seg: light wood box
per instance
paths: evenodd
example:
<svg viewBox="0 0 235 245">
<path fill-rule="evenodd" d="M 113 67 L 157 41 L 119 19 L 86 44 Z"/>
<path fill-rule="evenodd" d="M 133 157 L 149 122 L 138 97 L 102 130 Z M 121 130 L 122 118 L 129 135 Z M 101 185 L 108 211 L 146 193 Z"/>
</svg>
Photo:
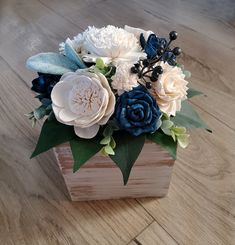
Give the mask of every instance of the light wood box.
<svg viewBox="0 0 235 245">
<path fill-rule="evenodd" d="M 112 161 L 109 157 L 102 156 L 99 153 L 93 157 L 87 162 L 75 173 L 73 173 L 73 159 L 69 144 L 65 144 L 55 147 L 54 150 L 58 164 L 65 181 L 70 197 L 72 201 L 79 201 L 111 199 L 129 198 L 152 197 L 162 197 L 167 194 L 169 187 L 174 160 L 164 149 L 154 143 L 146 143 L 143 148 L 142 151 L 132 169 L 128 183 L 125 187 L 123 184 L 123 180 L 121 172 L 117 166 Z"/>
</svg>

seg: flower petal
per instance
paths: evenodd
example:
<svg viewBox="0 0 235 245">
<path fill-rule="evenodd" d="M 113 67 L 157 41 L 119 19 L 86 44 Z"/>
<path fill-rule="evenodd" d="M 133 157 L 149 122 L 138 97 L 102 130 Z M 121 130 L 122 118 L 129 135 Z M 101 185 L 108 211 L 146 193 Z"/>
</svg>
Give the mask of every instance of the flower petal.
<svg viewBox="0 0 235 245">
<path fill-rule="evenodd" d="M 54 104 L 59 107 L 66 107 L 64 106 L 68 104 L 69 91 L 72 89 L 73 85 L 73 81 L 72 80 L 70 81 L 65 81 L 67 82 L 62 81 L 58 82 L 54 87 L 52 90 L 51 97 L 53 104 Z"/>
<path fill-rule="evenodd" d="M 60 120 L 66 123 L 67 122 L 69 122 L 74 120 L 79 116 L 67 109 L 62 109 L 61 111 L 60 109 L 59 116 Z"/>
<path fill-rule="evenodd" d="M 74 127 L 75 133 L 75 134 L 81 138 L 84 138 L 89 139 L 95 137 L 99 130 L 99 126 L 98 124 L 94 124 L 93 126 L 86 128 L 81 128 L 76 126 Z"/>
</svg>

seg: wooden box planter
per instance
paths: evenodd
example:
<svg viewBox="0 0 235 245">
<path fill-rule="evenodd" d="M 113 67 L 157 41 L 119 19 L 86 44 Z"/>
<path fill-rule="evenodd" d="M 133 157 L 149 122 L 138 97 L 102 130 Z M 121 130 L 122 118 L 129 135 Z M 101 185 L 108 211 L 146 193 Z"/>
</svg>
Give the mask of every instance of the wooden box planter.
<svg viewBox="0 0 235 245">
<path fill-rule="evenodd" d="M 54 148 L 57 161 L 63 176 L 72 201 L 81 201 L 105 199 L 135 198 L 146 197 L 162 197 L 166 195 L 169 187 L 174 160 L 169 154 L 169 153 L 160 147 L 160 146 L 153 143 L 146 143 L 144 146 L 142 151 L 134 165 L 131 172 L 128 184 L 124 186 L 121 172 L 118 167 L 114 164 L 110 158 L 97 154 L 87 162 L 75 173 L 73 173 L 73 159 L 69 144 L 64 144 Z"/>
</svg>

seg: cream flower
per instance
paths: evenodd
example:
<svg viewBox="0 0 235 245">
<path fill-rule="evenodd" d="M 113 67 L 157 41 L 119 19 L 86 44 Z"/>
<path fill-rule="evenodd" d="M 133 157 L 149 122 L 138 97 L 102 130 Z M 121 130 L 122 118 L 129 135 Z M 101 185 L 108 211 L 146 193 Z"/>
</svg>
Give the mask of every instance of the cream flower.
<svg viewBox="0 0 235 245">
<path fill-rule="evenodd" d="M 187 86 L 188 82 L 184 79 L 186 77 L 185 76 L 182 71 L 179 67 L 173 67 L 166 63 L 162 62 L 161 62 L 157 65 L 160 65 L 163 69 L 163 74 L 161 75 L 156 83 L 152 83 L 152 87 L 151 91 L 152 95 L 156 98 L 157 102 L 158 105 L 161 111 L 165 113 L 169 116 L 171 115 L 174 116 L 176 115 L 176 111 L 180 111 L 181 107 L 181 101 L 187 99 L 187 92 L 188 88 Z"/>
<path fill-rule="evenodd" d="M 65 42 L 61 43 L 59 48 L 60 52 L 64 54 L 65 43 L 68 42 L 78 54 L 82 57 L 84 61 L 89 62 L 95 62 L 98 57 L 103 59 L 106 64 L 111 63 L 116 64 L 122 62 L 130 62 L 135 63 L 141 58 L 145 58 L 146 54 L 141 50 L 139 43 L 139 37 L 136 37 L 133 33 L 117 27 L 110 25 L 106 27 L 101 28 L 89 27 L 83 32 L 77 35 L 72 40 L 68 38 Z"/>
<path fill-rule="evenodd" d="M 75 134 L 82 138 L 93 138 L 98 132 L 100 125 L 105 125 L 112 114 L 113 114 L 115 105 L 115 97 L 111 90 L 107 80 L 104 75 L 91 73 L 84 71 L 78 70 L 78 72 L 70 72 L 63 75 L 60 81 L 54 87 L 51 94 L 53 110 L 58 121 L 64 124 L 74 126 Z"/>
<path fill-rule="evenodd" d="M 113 89 L 117 90 L 119 96 L 120 95 L 123 93 L 123 92 L 132 90 L 133 88 L 139 85 L 137 81 L 138 80 L 138 76 L 137 75 L 130 72 L 130 70 L 133 65 L 134 64 L 123 62 L 125 63 L 119 64 L 116 68 L 116 72 L 114 76 L 112 76 L 112 81 L 111 85 Z"/>
<path fill-rule="evenodd" d="M 84 31 L 83 36 L 83 42 L 82 46 L 89 54 L 83 56 L 84 61 L 95 61 L 99 57 L 103 59 L 105 63 L 112 63 L 116 64 L 122 62 L 130 62 L 134 63 L 138 61 L 140 57 L 144 57 L 147 55 L 142 51 L 137 38 L 133 34 L 128 32 L 124 29 L 109 25 L 109 26 L 101 28 L 89 27 Z"/>
<path fill-rule="evenodd" d="M 61 54 L 65 54 L 64 49 L 65 51 L 65 43 L 69 43 L 70 46 L 79 54 L 83 54 L 88 53 L 84 50 L 83 45 L 83 40 L 84 42 L 83 34 L 78 34 L 78 35 L 73 38 L 74 39 L 67 38 L 66 41 L 59 44 L 59 50 Z"/>
<path fill-rule="evenodd" d="M 129 32 L 134 34 L 139 41 L 139 39 L 142 32 L 146 41 L 147 40 L 150 34 L 154 34 L 155 33 L 150 30 L 146 31 L 142 29 L 133 27 L 126 25 L 125 25 L 124 29 Z"/>
</svg>

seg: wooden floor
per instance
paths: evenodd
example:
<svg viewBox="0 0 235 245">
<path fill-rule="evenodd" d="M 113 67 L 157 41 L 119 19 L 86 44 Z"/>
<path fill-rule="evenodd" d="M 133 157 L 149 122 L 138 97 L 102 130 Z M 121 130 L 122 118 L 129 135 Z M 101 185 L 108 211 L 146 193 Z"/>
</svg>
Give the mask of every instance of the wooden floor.
<svg viewBox="0 0 235 245">
<path fill-rule="evenodd" d="M 0 172 L 0 245 L 48 245 L 119 244 L 139 245 L 172 244 L 198 245 L 215 244 L 235 244 L 235 35 L 235 0 L 187 0 L 50 0 L 0 0 Z M 212 128 L 213 134 L 198 130 L 192 133 L 190 146 L 185 150 L 178 150 L 178 159 L 175 164 L 169 195 L 162 199 L 145 199 L 72 203 L 67 198 L 67 194 L 63 180 L 56 165 L 52 151 L 44 154 L 33 160 L 28 159 L 33 149 L 40 129 L 39 125 L 33 130 L 24 115 L 37 105 L 30 90 L 30 82 L 35 75 L 26 69 L 24 64 L 27 57 L 42 51 L 56 51 L 59 43 L 68 36 L 72 37 L 89 25 L 103 26 L 107 24 L 122 25 L 127 24 L 153 30 L 162 35 L 166 35 L 172 30 L 177 30 L 181 37 L 177 42 L 184 52 L 181 59 L 187 69 L 192 71 L 192 86 L 206 93 L 208 97 L 199 97 L 192 100 L 196 108 Z"/>
</svg>

